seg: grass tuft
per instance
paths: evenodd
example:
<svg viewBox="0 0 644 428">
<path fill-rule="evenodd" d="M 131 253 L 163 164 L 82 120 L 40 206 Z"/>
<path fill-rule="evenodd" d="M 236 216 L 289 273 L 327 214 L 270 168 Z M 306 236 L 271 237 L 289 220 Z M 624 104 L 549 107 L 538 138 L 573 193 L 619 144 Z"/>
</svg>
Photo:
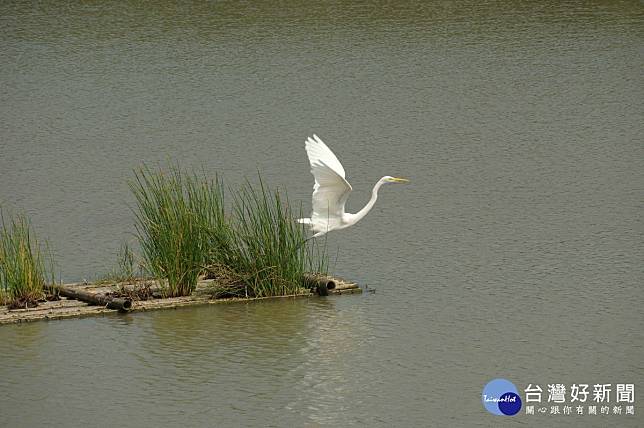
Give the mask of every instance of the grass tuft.
<svg viewBox="0 0 644 428">
<path fill-rule="evenodd" d="M 0 211 L 0 302 L 11 307 L 29 307 L 36 306 L 38 301 L 45 297 L 44 287 L 48 268 L 53 280 L 53 257 L 43 255 L 38 241 L 34 236 L 28 219 L 23 215 L 16 216 L 7 221 Z"/>
<path fill-rule="evenodd" d="M 183 173 L 175 166 L 166 173 L 160 171 L 156 172 L 144 167 L 135 172 L 135 181 L 129 184 L 138 203 L 136 230 L 146 269 L 155 276 L 165 281 L 164 294 L 168 297 L 189 295 L 195 289 L 198 277 L 202 270 L 209 250 L 209 241 L 211 234 L 208 230 L 217 229 L 223 221 L 223 196 L 221 183 L 217 180 L 201 180 L 196 176 Z"/>
<path fill-rule="evenodd" d="M 116 255 L 116 263 L 114 268 L 104 274 L 98 275 L 95 283 L 99 284 L 110 283 L 115 283 L 134 282 L 138 279 L 144 279 L 145 275 L 143 271 L 143 266 L 138 265 L 139 270 L 136 273 L 135 266 L 137 265 L 135 261 L 135 255 L 127 242 L 124 242 L 119 249 Z"/>
<path fill-rule="evenodd" d="M 247 182 L 233 193 L 231 228 L 232 233 L 223 259 L 216 260 L 219 265 L 225 265 L 238 279 L 238 283 L 243 284 L 244 296 L 261 297 L 296 294 L 301 291 L 305 272 L 313 270 L 325 270 L 324 258 L 316 259 L 310 256 L 312 248 L 317 248 L 314 241 L 306 241 L 306 233 L 304 225 L 297 223 L 286 198 L 282 196 L 278 190 L 270 191 L 260 178 L 258 186 L 254 186 Z M 322 265 L 314 266 L 315 260 L 322 261 Z"/>
</svg>

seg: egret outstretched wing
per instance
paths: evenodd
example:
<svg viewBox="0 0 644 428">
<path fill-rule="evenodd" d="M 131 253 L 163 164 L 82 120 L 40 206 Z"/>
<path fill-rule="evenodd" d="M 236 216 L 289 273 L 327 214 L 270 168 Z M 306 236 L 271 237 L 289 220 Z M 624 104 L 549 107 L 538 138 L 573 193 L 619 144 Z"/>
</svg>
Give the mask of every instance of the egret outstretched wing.
<svg viewBox="0 0 644 428">
<path fill-rule="evenodd" d="M 325 223 L 332 228 L 339 225 L 345 212 L 345 204 L 352 189 L 351 185 L 323 162 L 316 162 L 312 167 L 311 171 L 316 179 L 316 184 L 312 198 L 312 206 L 313 210 L 311 218 L 313 224 Z"/>
<path fill-rule="evenodd" d="M 314 139 L 310 138 L 306 141 L 306 150 L 311 166 L 311 172 L 315 179 L 314 191 L 312 198 L 312 208 L 311 223 L 315 231 L 320 232 L 335 228 L 341 224 L 345 209 L 345 205 L 352 188 L 345 178 L 345 171 L 338 159 L 333 153 L 315 134 Z"/>
<path fill-rule="evenodd" d="M 312 166 L 316 162 L 321 161 L 334 171 L 337 174 L 344 179 L 345 177 L 345 171 L 342 165 L 335 155 L 317 135 L 313 134 L 313 138 L 309 137 L 305 143 L 305 147 L 309 160 Z"/>
</svg>

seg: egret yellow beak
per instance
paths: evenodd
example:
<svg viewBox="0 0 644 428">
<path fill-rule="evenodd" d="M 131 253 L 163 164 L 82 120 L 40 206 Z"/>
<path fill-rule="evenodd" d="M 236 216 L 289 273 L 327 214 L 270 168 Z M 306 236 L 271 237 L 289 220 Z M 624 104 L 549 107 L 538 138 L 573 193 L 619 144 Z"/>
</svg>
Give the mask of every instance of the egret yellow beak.
<svg viewBox="0 0 644 428">
<path fill-rule="evenodd" d="M 411 181 L 409 180 L 404 178 L 394 177 L 390 180 L 393 182 L 398 183 L 408 183 Z"/>
</svg>

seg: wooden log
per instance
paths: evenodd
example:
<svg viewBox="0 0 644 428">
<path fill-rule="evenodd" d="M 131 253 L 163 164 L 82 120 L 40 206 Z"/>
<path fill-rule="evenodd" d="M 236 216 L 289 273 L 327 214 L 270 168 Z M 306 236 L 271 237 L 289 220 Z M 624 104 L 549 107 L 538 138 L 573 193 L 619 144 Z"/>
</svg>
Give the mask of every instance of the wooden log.
<svg viewBox="0 0 644 428">
<path fill-rule="evenodd" d="M 47 285 L 48 290 L 52 292 L 68 298 L 82 301 L 92 305 L 96 305 L 118 310 L 122 312 L 128 312 L 132 307 L 132 302 L 130 298 L 124 297 L 114 297 L 99 293 L 94 293 L 75 287 L 68 287 L 60 285 Z"/>
</svg>

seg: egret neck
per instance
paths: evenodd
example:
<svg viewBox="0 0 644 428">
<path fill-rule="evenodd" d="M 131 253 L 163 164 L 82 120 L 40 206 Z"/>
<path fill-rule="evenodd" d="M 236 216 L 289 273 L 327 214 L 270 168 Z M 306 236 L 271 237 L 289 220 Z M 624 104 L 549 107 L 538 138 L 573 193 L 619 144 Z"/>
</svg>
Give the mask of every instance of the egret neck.
<svg viewBox="0 0 644 428">
<path fill-rule="evenodd" d="M 374 186 L 372 190 L 372 194 L 371 198 L 365 206 L 359 211 L 355 214 L 352 214 L 351 220 L 354 223 L 360 220 L 366 216 L 368 212 L 372 209 L 376 202 L 378 198 L 378 192 L 381 186 L 387 182 L 387 176 L 380 179 Z"/>
</svg>

